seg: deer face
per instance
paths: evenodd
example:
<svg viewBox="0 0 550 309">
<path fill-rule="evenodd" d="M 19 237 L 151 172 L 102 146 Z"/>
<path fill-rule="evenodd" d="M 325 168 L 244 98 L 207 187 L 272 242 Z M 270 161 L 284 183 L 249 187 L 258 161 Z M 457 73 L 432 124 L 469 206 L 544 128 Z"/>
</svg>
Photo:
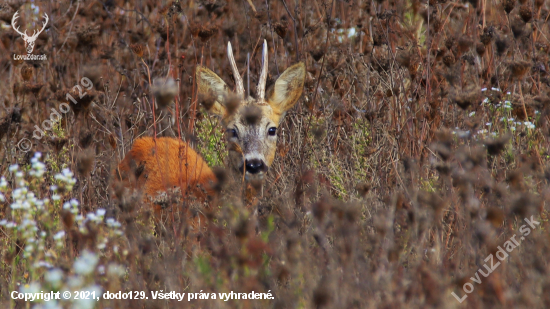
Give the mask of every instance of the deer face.
<svg viewBox="0 0 550 309">
<path fill-rule="evenodd" d="M 262 180 L 274 160 L 276 149 L 278 128 L 287 110 L 294 106 L 302 93 L 305 76 L 305 67 L 303 63 L 296 64 L 288 68 L 277 80 L 273 88 L 265 95 L 265 85 L 267 74 L 267 44 L 264 40 L 263 63 L 259 81 L 257 98 L 244 98 L 244 89 L 241 77 L 235 65 L 230 44 L 228 44 L 228 53 L 237 87 L 235 94 L 231 94 L 228 87 L 220 77 L 210 70 L 201 66 L 197 67 L 196 76 L 199 94 L 213 97 L 213 103 L 205 104 L 209 112 L 221 116 L 222 124 L 226 130 L 226 137 L 229 144 L 229 160 L 233 168 L 244 174 L 247 181 L 256 180 Z"/>
<path fill-rule="evenodd" d="M 32 53 L 34 48 L 35 42 L 34 40 L 29 40 L 31 39 L 27 37 L 23 37 L 25 43 L 25 47 L 27 51 L 28 54 Z"/>
</svg>

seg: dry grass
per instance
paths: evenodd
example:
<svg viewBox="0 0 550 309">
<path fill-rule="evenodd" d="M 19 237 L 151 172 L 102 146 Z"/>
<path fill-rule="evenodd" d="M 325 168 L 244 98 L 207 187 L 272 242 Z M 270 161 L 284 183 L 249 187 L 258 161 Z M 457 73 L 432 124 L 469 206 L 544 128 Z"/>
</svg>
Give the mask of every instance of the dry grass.
<svg viewBox="0 0 550 309">
<path fill-rule="evenodd" d="M 544 1 L 372 1 L 151 1 L 125 2 L 118 1 L 40 2 L 37 6 L 51 18 L 46 31 L 37 38 L 34 54 L 47 54 L 48 61 L 13 61 L 12 53 L 24 54 L 23 40 L 7 26 L 0 31 L 0 173 L 6 180 L 0 214 L 0 284 L 0 305 L 13 308 L 34 307 L 39 304 L 11 300 L 10 291 L 31 288 L 54 290 L 146 291 L 149 300 L 104 300 L 92 303 L 74 302 L 75 308 L 234 308 L 544 308 L 550 306 L 547 256 L 550 252 L 548 230 L 550 104 L 548 4 Z M 265 37 L 270 47 L 268 85 L 289 65 L 304 60 L 308 70 L 305 91 L 297 106 L 289 112 L 279 132 L 277 156 L 266 181 L 254 196 L 241 188 L 241 176 L 223 168 L 226 152 L 221 125 L 202 110 L 192 74 L 197 63 L 212 69 L 233 87 L 230 66 L 225 52 L 227 41 L 232 42 L 238 67 L 244 72 L 250 52 L 250 93 L 254 93 L 261 64 L 260 43 Z M 163 220 L 154 220 L 152 211 L 137 195 L 126 195 L 110 175 L 137 137 L 155 135 L 176 136 L 191 142 L 224 180 L 218 195 L 204 203 L 172 191 L 163 196 Z M 187 292 L 272 292 L 275 300 L 191 301 L 151 300 L 150 291 Z M 480 284 L 471 281 L 478 269 L 485 270 L 485 258 L 519 231 L 530 216 L 542 223 Z M 17 163 L 20 170 L 41 169 L 32 159 L 35 151 L 41 152 L 45 168 L 42 177 L 27 176 L 24 185 L 38 197 L 52 200 L 46 208 L 14 209 L 11 205 L 19 198 L 19 177 L 7 169 Z M 33 131 L 67 100 L 67 93 L 79 101 L 41 140 L 33 139 Z M 14 0 L 0 6 L 0 20 L 8 26 L 15 11 L 20 11 L 19 25 L 32 25 L 30 4 Z M 76 185 L 54 176 L 66 167 L 75 172 Z M 461 305 L 451 294 L 464 295 L 463 284 L 471 282 L 475 289 Z M 21 138 L 32 140 L 32 150 L 26 154 L 16 147 Z M 161 95 L 163 84 L 155 80 L 171 82 L 168 95 Z M 79 98 L 78 84 L 89 94 Z M 82 77 L 94 83 L 87 91 Z M 78 204 L 62 206 L 73 198 Z"/>
</svg>

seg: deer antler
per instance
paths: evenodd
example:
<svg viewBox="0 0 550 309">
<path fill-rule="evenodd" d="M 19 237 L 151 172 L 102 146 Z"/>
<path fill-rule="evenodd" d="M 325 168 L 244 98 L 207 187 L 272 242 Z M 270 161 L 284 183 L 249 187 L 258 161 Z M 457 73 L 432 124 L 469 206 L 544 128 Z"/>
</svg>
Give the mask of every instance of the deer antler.
<svg viewBox="0 0 550 309">
<path fill-rule="evenodd" d="M 20 31 L 19 30 L 19 26 L 16 27 L 15 21 L 21 16 L 18 15 L 18 11 L 16 11 L 16 12 L 12 18 L 11 24 L 14 30 L 22 36 L 24 37 L 31 38 L 36 38 L 45 28 L 49 20 L 48 14 L 44 13 L 45 20 L 46 19 L 41 30 L 37 31 L 39 32 L 37 34 L 35 29 L 32 36 L 29 37 L 26 32 L 26 30 L 24 33 Z"/>
<path fill-rule="evenodd" d="M 15 11 L 17 12 L 13 15 L 11 23 L 14 30 L 22 36 L 27 36 L 26 33 L 23 33 L 19 31 L 19 27 L 16 28 L 15 21 L 16 19 L 20 17 L 19 15 L 18 17 L 18 11 Z"/>
<path fill-rule="evenodd" d="M 257 90 L 258 99 L 264 99 L 265 95 L 265 91 L 267 75 L 268 71 L 268 58 L 267 43 L 265 39 L 264 38 L 262 57 L 262 67 L 258 84 L 258 92 Z"/>
<path fill-rule="evenodd" d="M 48 15 L 45 13 L 44 12 L 45 22 L 44 21 L 43 26 L 41 30 L 40 30 L 36 33 L 35 34 L 36 30 L 34 31 L 32 36 L 30 37 L 35 38 L 45 29 L 45 28 L 49 20 Z"/>
<path fill-rule="evenodd" d="M 228 42 L 227 53 L 228 51 L 228 57 L 230 61 L 231 66 L 235 80 L 236 86 L 236 92 L 240 97 L 244 98 L 244 92 L 245 94 L 244 87 L 242 77 L 241 77 L 237 67 L 235 61 L 232 50 L 232 47 L 230 42 Z"/>
</svg>

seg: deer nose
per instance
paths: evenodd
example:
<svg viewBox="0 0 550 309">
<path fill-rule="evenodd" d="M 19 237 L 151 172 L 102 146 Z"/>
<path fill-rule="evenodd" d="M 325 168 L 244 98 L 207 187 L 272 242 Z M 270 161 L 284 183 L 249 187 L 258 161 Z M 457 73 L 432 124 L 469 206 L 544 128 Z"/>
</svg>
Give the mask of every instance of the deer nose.
<svg viewBox="0 0 550 309">
<path fill-rule="evenodd" d="M 251 160 L 246 160 L 245 165 L 246 171 L 251 174 L 256 174 L 260 172 L 263 172 L 267 170 L 267 168 L 262 160 L 258 159 L 249 159 Z"/>
</svg>

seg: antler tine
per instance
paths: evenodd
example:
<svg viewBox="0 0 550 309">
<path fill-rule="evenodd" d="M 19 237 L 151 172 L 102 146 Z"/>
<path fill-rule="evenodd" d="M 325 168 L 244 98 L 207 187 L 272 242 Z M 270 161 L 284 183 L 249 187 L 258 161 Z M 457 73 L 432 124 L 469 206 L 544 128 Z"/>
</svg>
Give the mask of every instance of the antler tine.
<svg viewBox="0 0 550 309">
<path fill-rule="evenodd" d="M 265 97 L 265 90 L 267 77 L 268 69 L 268 58 L 267 43 L 265 39 L 264 38 L 262 57 L 262 67 L 258 84 L 258 99 L 264 99 Z"/>
<path fill-rule="evenodd" d="M 19 18 L 21 16 L 18 16 L 18 12 L 17 10 L 15 14 L 14 14 L 12 18 L 12 22 L 11 23 L 14 30 L 21 35 L 25 35 L 25 34 L 19 31 L 19 27 L 20 26 L 16 27 L 15 22 L 15 20 Z"/>
<path fill-rule="evenodd" d="M 228 44 L 227 51 L 230 62 L 235 80 L 236 86 L 236 93 L 240 96 L 244 98 L 244 94 L 245 94 L 243 82 L 242 77 L 241 77 L 236 65 L 232 50 L 232 47 L 230 42 L 228 42 Z"/>
<path fill-rule="evenodd" d="M 35 34 L 36 30 L 33 33 L 32 37 L 37 37 L 45 28 L 49 19 L 46 13 L 44 13 L 44 16 L 46 20 L 43 24 L 43 26 L 41 30 L 36 33 Z"/>
<path fill-rule="evenodd" d="M 45 13 L 44 12 L 45 22 L 43 24 L 43 30 L 47 24 L 49 20 L 49 18 L 47 14 Z"/>
</svg>

